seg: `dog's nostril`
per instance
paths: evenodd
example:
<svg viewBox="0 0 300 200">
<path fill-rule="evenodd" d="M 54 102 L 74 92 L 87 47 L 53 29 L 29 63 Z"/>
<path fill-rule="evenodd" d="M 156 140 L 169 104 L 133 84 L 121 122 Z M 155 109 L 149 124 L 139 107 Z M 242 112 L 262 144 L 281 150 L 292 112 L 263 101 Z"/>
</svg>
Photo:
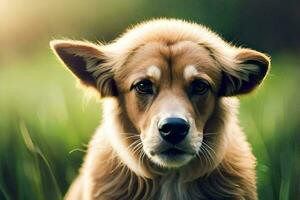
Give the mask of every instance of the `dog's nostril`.
<svg viewBox="0 0 300 200">
<path fill-rule="evenodd" d="M 159 123 L 158 127 L 161 137 L 168 142 L 173 144 L 177 144 L 178 143 L 184 139 L 188 133 L 189 129 L 189 125 L 187 121 L 181 118 L 166 118 Z"/>
<path fill-rule="evenodd" d="M 161 133 L 162 134 L 166 136 L 166 135 L 170 134 L 172 129 L 172 125 L 170 124 L 162 124 L 162 125 L 159 129 L 159 130 Z"/>
</svg>

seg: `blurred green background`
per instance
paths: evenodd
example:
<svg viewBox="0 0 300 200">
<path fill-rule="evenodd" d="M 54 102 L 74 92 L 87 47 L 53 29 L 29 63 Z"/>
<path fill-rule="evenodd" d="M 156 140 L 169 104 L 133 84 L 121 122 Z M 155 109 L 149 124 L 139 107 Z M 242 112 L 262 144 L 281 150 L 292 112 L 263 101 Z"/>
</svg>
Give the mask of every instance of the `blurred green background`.
<svg viewBox="0 0 300 200">
<path fill-rule="evenodd" d="M 76 175 L 82 161 L 89 139 L 99 123 L 101 115 L 101 103 L 86 97 L 85 92 L 76 88 L 74 78 L 62 66 L 51 52 L 48 45 L 49 40 L 56 38 L 87 39 L 91 41 L 110 41 L 132 24 L 156 17 L 173 17 L 194 21 L 209 26 L 227 40 L 234 44 L 252 48 L 269 54 L 272 58 L 272 69 L 263 87 L 253 94 L 241 98 L 241 106 L 240 119 L 257 158 L 258 190 L 260 199 L 300 199 L 300 111 L 298 83 L 300 75 L 300 1 L 260 0 L 245 1 L 235 0 L 185 0 L 118 0 L 63 1 L 57 0 L 48 1 L 30 0 L 0 0 L 0 199 L 60 199 Z"/>
</svg>

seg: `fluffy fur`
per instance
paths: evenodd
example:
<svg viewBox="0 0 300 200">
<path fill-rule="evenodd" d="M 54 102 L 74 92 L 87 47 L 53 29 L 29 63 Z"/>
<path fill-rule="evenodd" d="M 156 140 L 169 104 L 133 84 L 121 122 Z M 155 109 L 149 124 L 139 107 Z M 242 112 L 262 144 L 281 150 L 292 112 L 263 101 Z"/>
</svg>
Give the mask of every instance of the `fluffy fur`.
<svg viewBox="0 0 300 200">
<path fill-rule="evenodd" d="M 92 44 L 87 42 L 69 41 L 52 41 L 51 46 L 54 51 L 76 77 L 85 85 L 95 89 L 103 100 L 103 121 L 90 142 L 84 162 L 79 175 L 72 185 L 65 199 L 107 200 L 118 199 L 162 199 L 166 200 L 199 199 L 257 199 L 256 189 L 255 158 L 252 154 L 243 132 L 239 126 L 237 115 L 239 103 L 235 96 L 248 93 L 257 87 L 263 80 L 269 69 L 270 61 L 268 57 L 254 50 L 239 48 L 230 45 L 210 30 L 200 25 L 179 20 L 169 19 L 160 19 L 143 23 L 134 27 L 110 44 Z M 193 157 L 187 156 L 183 159 L 172 163 L 152 155 L 149 149 L 154 149 L 161 144 L 155 126 L 156 121 L 171 110 L 176 110 L 188 118 L 191 125 L 191 132 L 184 143 L 184 148 L 195 152 Z M 160 80 L 152 80 L 156 85 L 155 96 L 149 97 L 138 97 L 130 88 L 133 81 L 150 66 L 158 66 L 156 76 L 161 75 Z M 195 65 L 195 72 L 199 72 L 199 76 L 211 84 L 210 92 L 204 96 L 190 97 L 182 87 L 186 82 L 184 72 L 185 66 Z"/>
</svg>

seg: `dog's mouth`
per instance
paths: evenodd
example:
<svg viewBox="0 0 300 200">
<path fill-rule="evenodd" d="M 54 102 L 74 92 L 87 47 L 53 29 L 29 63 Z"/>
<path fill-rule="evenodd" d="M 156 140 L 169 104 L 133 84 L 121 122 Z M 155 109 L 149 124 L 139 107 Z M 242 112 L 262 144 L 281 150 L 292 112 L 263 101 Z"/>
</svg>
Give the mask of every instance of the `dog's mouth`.
<svg viewBox="0 0 300 200">
<path fill-rule="evenodd" d="M 167 145 L 155 151 L 150 151 L 150 154 L 153 156 L 161 156 L 174 157 L 184 155 L 194 155 L 195 153 L 188 151 L 186 148 L 178 146 L 171 145 Z"/>
<path fill-rule="evenodd" d="M 181 166 L 185 164 L 191 160 L 192 156 L 193 158 L 195 154 L 191 152 L 184 148 L 178 148 L 175 146 L 167 147 L 169 148 L 164 148 L 159 151 L 153 152 L 155 151 L 150 152 L 150 156 L 153 161 L 161 166 L 167 167 L 170 168 L 176 168 Z"/>
<path fill-rule="evenodd" d="M 167 150 L 161 152 L 160 154 L 165 156 L 172 157 L 186 154 L 187 152 L 184 151 L 176 148 L 171 148 Z"/>
</svg>

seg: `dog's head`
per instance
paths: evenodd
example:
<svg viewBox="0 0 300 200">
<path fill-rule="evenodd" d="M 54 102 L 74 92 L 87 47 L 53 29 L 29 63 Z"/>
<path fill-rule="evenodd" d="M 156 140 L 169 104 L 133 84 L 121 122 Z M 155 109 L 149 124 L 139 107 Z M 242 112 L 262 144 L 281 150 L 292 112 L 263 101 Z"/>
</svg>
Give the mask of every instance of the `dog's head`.
<svg viewBox="0 0 300 200">
<path fill-rule="evenodd" d="M 95 88 L 103 98 L 108 97 L 116 99 L 118 103 L 119 114 L 118 122 L 121 126 L 120 134 L 117 140 L 123 140 L 126 148 L 119 150 L 126 152 L 130 149 L 130 154 L 141 153 L 135 157 L 138 163 L 139 156 L 145 153 L 147 158 L 153 164 L 162 168 L 179 168 L 192 163 L 200 168 L 200 161 L 206 162 L 208 156 L 210 165 L 219 162 L 223 149 L 225 137 L 224 124 L 229 123 L 228 112 L 223 98 L 249 93 L 261 83 L 268 71 L 270 58 L 254 50 L 232 47 L 211 31 L 199 25 L 176 20 L 155 20 L 137 26 L 109 45 L 96 45 L 84 42 L 70 41 L 55 41 L 51 43 L 53 49 L 70 70 L 79 78 L 84 85 Z"/>
</svg>

